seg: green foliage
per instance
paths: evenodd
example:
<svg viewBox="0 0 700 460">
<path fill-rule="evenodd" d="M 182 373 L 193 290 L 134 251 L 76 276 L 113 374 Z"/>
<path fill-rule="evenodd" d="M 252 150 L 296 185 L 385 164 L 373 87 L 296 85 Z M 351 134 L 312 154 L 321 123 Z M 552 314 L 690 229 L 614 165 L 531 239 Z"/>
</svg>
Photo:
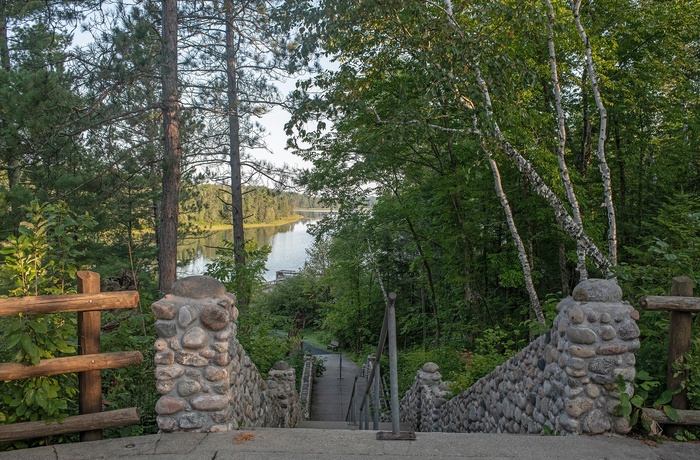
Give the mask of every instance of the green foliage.
<svg viewBox="0 0 700 460">
<path fill-rule="evenodd" d="M 453 345 L 446 344 L 440 347 L 430 347 L 425 349 L 418 347 L 408 350 L 399 352 L 398 367 L 399 393 L 402 396 L 414 383 L 417 371 L 427 362 L 432 362 L 437 363 L 444 380 L 451 380 L 463 369 L 462 354 L 461 348 Z M 381 363 L 382 367 L 381 369 L 388 383 L 389 362 L 387 356 L 383 356 Z M 388 350 L 385 346 L 386 353 L 388 354 Z M 376 348 L 372 351 L 377 352 Z"/>
<path fill-rule="evenodd" d="M 95 223 L 87 213 L 83 216 L 78 216 L 71 212 L 65 202 L 40 204 L 34 201 L 26 207 L 26 220 L 20 223 L 17 236 L 12 235 L 3 243 L 0 253 L 4 255 L 4 263 L 0 272 L 0 282 L 8 294 L 14 296 L 43 295 L 67 293 L 78 269 L 77 258 L 83 255 L 79 250 L 80 240 L 77 231 L 88 231 Z"/>
<path fill-rule="evenodd" d="M 617 388 L 620 394 L 620 403 L 616 408 L 616 413 L 630 421 L 630 425 L 634 428 L 639 427 L 647 433 L 656 433 L 658 429 L 653 420 L 643 415 L 642 409 L 649 404 L 649 397 L 653 390 L 661 387 L 661 383 L 646 372 L 642 370 L 637 373 L 635 380 L 632 385 L 632 391 L 628 388 L 627 384 L 621 376 L 617 379 Z M 678 416 L 677 411 L 669 405 L 673 394 L 670 390 L 665 390 L 659 397 L 654 400 L 653 405 L 654 408 L 663 410 L 666 415 L 672 420 L 677 420 Z"/>
<path fill-rule="evenodd" d="M 691 409 L 700 410 L 700 338 L 696 336 L 692 341 L 691 352 L 683 356 L 682 360 L 679 360 L 674 366 L 676 373 L 680 373 L 685 377 L 681 384 L 681 388 L 686 390 Z"/>
<path fill-rule="evenodd" d="M 465 362 L 464 371 L 456 376 L 456 377 L 451 383 L 451 389 L 454 395 L 456 395 L 466 390 L 481 378 L 487 375 L 497 367 L 515 354 L 519 349 L 520 344 L 516 343 L 513 334 L 499 328 L 485 330 L 480 337 L 475 339 L 473 352 L 466 352 L 464 358 Z"/>
<path fill-rule="evenodd" d="M 245 241 L 246 261 L 245 265 L 235 264 L 234 245 L 233 241 L 224 240 L 221 247 L 217 248 L 216 257 L 207 267 L 205 274 L 214 277 L 224 284 L 228 292 L 237 293 L 248 293 L 260 291 L 265 283 L 263 276 L 268 255 L 271 251 L 271 247 L 267 245 L 259 247 L 253 239 Z"/>
<path fill-rule="evenodd" d="M 137 425 L 111 428 L 105 431 L 104 436 L 108 438 L 154 434 L 158 432 L 156 418 L 155 405 L 160 396 L 157 392 L 153 361 L 154 354 L 153 339 L 156 335 L 150 306 L 153 300 L 144 291 L 140 303 L 136 309 L 129 311 L 119 310 L 102 313 L 103 331 L 101 338 L 102 352 L 130 350 L 138 350 L 145 356 L 142 365 L 122 368 L 104 370 L 102 374 L 103 390 L 102 397 L 109 410 L 123 409 L 135 407 L 141 411 L 141 423 Z"/>
<path fill-rule="evenodd" d="M 80 217 L 69 211 L 65 203 L 39 205 L 36 201 L 26 207 L 27 215 L 18 230 L 19 236 L 10 236 L 3 244 L 4 263 L 2 267 L 3 285 L 8 286 L 6 292 L 12 296 L 42 295 L 75 292 L 74 280 L 78 266 L 76 258 L 80 256 L 78 230 L 89 229 L 93 222 L 88 215 Z M 51 315 L 21 313 L 13 317 L 0 318 L 2 330 L 0 361 L 35 365 L 44 359 L 74 354 L 76 350 L 77 331 L 75 314 Z M 1 384 L 4 395 L 0 407 L 0 417 L 7 423 L 42 420 L 61 420 L 69 415 L 77 391 L 75 375 L 64 375 L 33 378 L 6 382 Z"/>
<path fill-rule="evenodd" d="M 257 367 L 263 378 L 267 378 L 267 373 L 271 370 L 274 363 L 280 360 L 284 360 L 288 354 L 292 349 L 292 344 L 290 340 L 275 333 L 269 318 L 263 310 L 258 309 L 252 304 L 248 309 L 240 314 L 238 321 L 238 332 L 237 337 L 247 354 Z"/>
</svg>

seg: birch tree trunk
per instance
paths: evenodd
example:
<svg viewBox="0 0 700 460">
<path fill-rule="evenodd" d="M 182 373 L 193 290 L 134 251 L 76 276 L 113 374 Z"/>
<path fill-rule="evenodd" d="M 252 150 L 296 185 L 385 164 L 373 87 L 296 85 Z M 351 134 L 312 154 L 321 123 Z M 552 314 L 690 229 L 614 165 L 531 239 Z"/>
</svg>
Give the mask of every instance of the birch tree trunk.
<svg viewBox="0 0 700 460">
<path fill-rule="evenodd" d="M 177 233 L 178 229 L 181 149 L 180 140 L 178 86 L 178 12 L 176 0 L 162 0 L 162 104 L 164 139 L 161 213 L 159 222 L 158 241 L 159 289 L 162 295 L 168 293 L 176 279 L 177 259 Z"/>
<path fill-rule="evenodd" d="M 565 124 L 565 116 L 562 104 L 562 97 L 558 74 L 555 46 L 554 37 L 554 31 L 555 21 L 554 10 L 551 0 L 544 0 L 548 10 L 548 20 L 549 24 L 548 37 L 548 42 L 550 66 L 552 85 L 555 98 L 555 104 L 557 116 L 557 128 L 558 142 L 557 153 L 560 177 L 564 187 L 568 201 L 572 209 L 573 219 L 575 223 L 583 228 L 579 204 L 572 185 L 565 157 L 566 131 Z M 577 269 L 579 273 L 579 279 L 584 280 L 588 278 L 586 266 L 586 253 L 583 247 L 577 244 Z"/>
<path fill-rule="evenodd" d="M 498 166 L 486 145 L 482 136 L 481 141 L 481 147 L 488 161 L 493 174 L 495 190 L 504 211 L 510 232 L 516 246 L 524 277 L 526 289 L 528 293 L 532 310 L 538 322 L 545 325 L 545 320 L 541 306 L 532 279 L 532 275 L 531 266 L 523 243 L 518 231 L 505 191 L 503 190 L 500 173 Z M 474 119 L 475 129 L 477 124 L 476 119 Z"/>
<path fill-rule="evenodd" d="M 505 137 L 494 118 L 492 105 L 488 87 L 482 77 L 479 66 L 475 65 L 475 72 L 477 83 L 484 99 L 487 121 L 489 126 L 504 152 L 511 160 L 517 169 L 531 185 L 536 193 L 545 199 L 554 212 L 556 221 L 564 231 L 568 235 L 576 241 L 577 245 L 584 249 L 598 269 L 608 276 L 610 272 L 611 263 L 594 242 L 585 232 L 582 226 L 576 223 L 558 197 L 547 185 L 528 160 L 519 153 Z"/>
<path fill-rule="evenodd" d="M 617 250 L 616 219 L 612 196 L 611 174 L 606 160 L 605 151 L 605 146 L 607 123 L 607 112 L 602 100 L 599 88 L 596 70 L 593 62 L 590 42 L 580 20 L 580 10 L 581 0 L 571 0 L 571 8 L 575 23 L 585 47 L 586 61 L 586 67 L 600 117 L 600 126 L 597 153 L 597 157 L 602 178 L 604 193 L 605 204 L 608 220 L 608 233 L 609 259 L 611 266 L 617 265 Z"/>
</svg>

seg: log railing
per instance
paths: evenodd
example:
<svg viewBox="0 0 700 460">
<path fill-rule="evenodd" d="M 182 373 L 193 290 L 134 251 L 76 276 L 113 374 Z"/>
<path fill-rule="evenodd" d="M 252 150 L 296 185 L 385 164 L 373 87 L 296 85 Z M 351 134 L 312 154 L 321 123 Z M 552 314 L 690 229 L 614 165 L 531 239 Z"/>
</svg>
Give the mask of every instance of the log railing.
<svg viewBox="0 0 700 460">
<path fill-rule="evenodd" d="M 672 422 L 662 411 L 651 409 L 645 409 L 646 414 L 661 424 L 668 424 L 665 429 L 668 435 L 674 435 L 683 430 L 683 425 L 700 425 L 700 411 L 689 411 L 687 393 L 681 389 L 681 383 L 685 376 L 674 369 L 674 364 L 686 354 L 690 352 L 691 342 L 692 313 L 700 313 L 700 298 L 693 297 L 693 282 L 689 277 L 682 276 L 673 278 L 671 296 L 648 296 L 640 299 L 640 306 L 645 310 L 670 311 L 668 360 L 667 365 L 667 389 L 675 392 L 670 404 L 678 413 L 678 420 Z"/>
<path fill-rule="evenodd" d="M 78 355 L 51 359 L 42 359 L 38 365 L 28 365 L 17 363 L 0 363 L 0 381 L 4 381 L 77 372 L 79 377 L 79 415 L 68 417 L 60 423 L 30 422 L 0 426 L 0 442 L 78 432 L 82 442 L 102 439 L 102 429 L 140 423 L 139 409 L 133 408 L 102 412 L 101 369 L 114 369 L 143 363 L 143 355 L 138 351 L 100 353 L 100 310 L 133 308 L 138 305 L 138 292 L 132 291 L 101 293 L 99 274 L 87 271 L 78 271 L 78 294 L 0 299 L 0 316 L 12 316 L 18 314 L 46 314 L 78 312 Z"/>
</svg>

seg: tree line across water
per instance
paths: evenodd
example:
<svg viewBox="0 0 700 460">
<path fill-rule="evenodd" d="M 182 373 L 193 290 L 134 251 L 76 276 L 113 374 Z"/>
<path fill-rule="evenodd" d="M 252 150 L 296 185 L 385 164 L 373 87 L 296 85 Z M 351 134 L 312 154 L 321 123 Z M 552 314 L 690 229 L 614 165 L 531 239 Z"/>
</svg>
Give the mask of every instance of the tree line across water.
<svg viewBox="0 0 700 460">
<path fill-rule="evenodd" d="M 267 224 L 287 218 L 293 215 L 296 209 L 320 208 L 324 206 L 320 200 L 311 196 L 289 191 L 271 189 L 267 187 L 248 186 L 243 188 L 243 212 L 245 224 Z M 213 226 L 231 226 L 231 206 L 226 200 L 230 189 L 212 184 L 202 184 L 188 187 L 184 190 L 181 202 L 181 207 L 183 214 L 183 222 L 193 224 L 205 228 Z"/>
</svg>

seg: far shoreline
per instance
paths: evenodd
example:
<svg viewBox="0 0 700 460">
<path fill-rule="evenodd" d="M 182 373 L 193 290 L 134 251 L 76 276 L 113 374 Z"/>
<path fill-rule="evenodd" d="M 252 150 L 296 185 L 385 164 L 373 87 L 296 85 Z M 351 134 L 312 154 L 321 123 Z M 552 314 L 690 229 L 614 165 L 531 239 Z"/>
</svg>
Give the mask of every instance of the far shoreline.
<svg viewBox="0 0 700 460">
<path fill-rule="evenodd" d="M 266 223 L 244 224 L 244 229 L 271 227 L 283 225 L 295 222 L 304 218 L 305 216 L 296 213 L 281 219 L 280 219 Z M 214 224 L 203 230 L 208 231 L 217 231 L 228 230 L 232 228 L 232 224 Z M 294 211 L 332 211 L 332 208 L 301 208 Z"/>
</svg>

